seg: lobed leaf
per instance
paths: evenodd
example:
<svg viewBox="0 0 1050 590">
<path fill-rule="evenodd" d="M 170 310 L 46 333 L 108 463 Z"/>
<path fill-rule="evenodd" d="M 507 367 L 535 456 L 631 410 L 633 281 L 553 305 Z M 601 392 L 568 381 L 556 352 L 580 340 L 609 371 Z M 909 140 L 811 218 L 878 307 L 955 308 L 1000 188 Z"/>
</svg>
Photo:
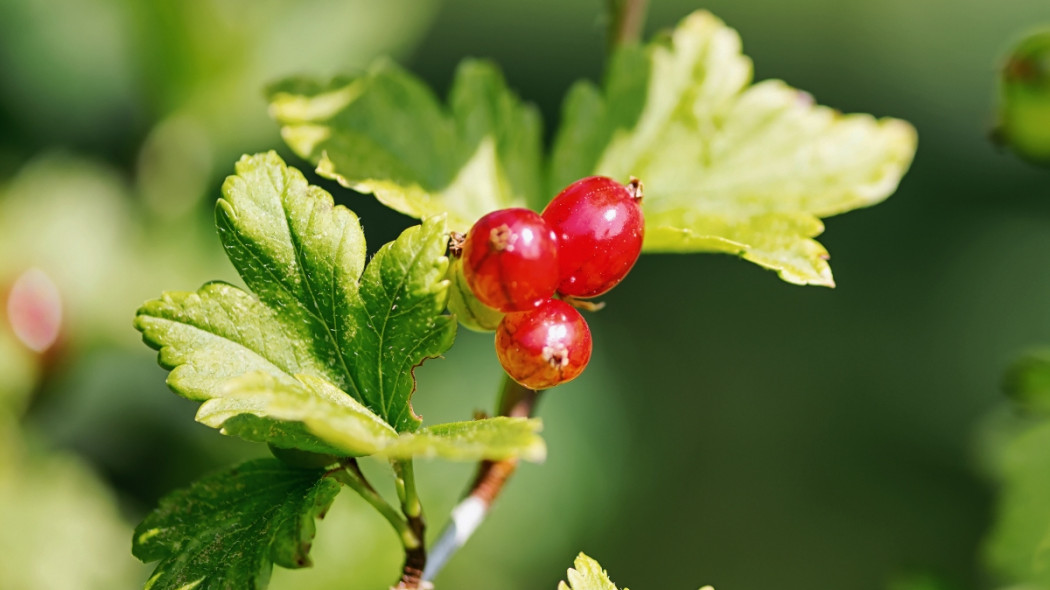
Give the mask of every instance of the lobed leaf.
<svg viewBox="0 0 1050 590">
<path fill-rule="evenodd" d="M 310 566 L 309 552 L 315 531 L 315 520 L 322 517 L 338 493 L 341 484 L 325 476 L 323 471 L 294 469 L 272 458 L 247 462 L 226 471 L 207 476 L 187 488 L 168 494 L 134 531 L 133 554 L 144 562 L 160 561 L 146 585 L 147 590 L 186 589 L 204 590 L 221 589 L 261 589 L 267 587 L 273 563 L 290 569 Z"/>
<path fill-rule="evenodd" d="M 602 90 L 584 81 L 570 91 L 551 159 L 551 189 L 555 190 L 584 175 L 599 174 L 624 179 L 633 174 L 645 183 L 646 252 L 714 251 L 732 253 L 775 271 L 787 282 L 834 286 L 825 248 L 812 239 L 824 231 L 820 218 L 877 203 L 893 192 L 914 155 L 916 139 L 914 128 L 901 120 L 842 114 L 814 103 L 810 96 L 776 80 L 751 84 L 751 61 L 740 53 L 740 36 L 711 14 L 701 11 L 688 16 L 670 35 L 644 47 L 624 46 L 613 58 Z"/>
<path fill-rule="evenodd" d="M 159 363 L 172 370 L 167 383 L 181 396 L 200 401 L 224 396 L 228 379 L 262 371 L 284 386 L 296 387 L 298 375 L 321 379 L 351 396 L 398 431 L 415 430 L 421 421 L 411 410 L 410 398 L 415 388 L 413 367 L 448 350 L 455 336 L 455 322 L 443 313 L 447 298 L 446 224 L 441 217 L 428 219 L 383 247 L 365 268 L 365 242 L 357 217 L 343 206 L 335 206 L 329 193 L 308 184 L 302 174 L 271 153 L 243 157 L 223 188 L 216 215 L 220 236 L 228 255 L 253 294 L 224 283 L 209 283 L 194 293 L 169 293 L 140 307 L 135 323 L 146 343 L 160 351 Z M 261 429 L 261 423 L 239 425 L 244 430 Z"/>
<path fill-rule="evenodd" d="M 280 124 L 285 141 L 298 155 L 317 165 L 317 172 L 361 193 L 374 193 L 386 206 L 420 219 L 446 213 L 451 230 L 466 232 L 476 219 L 490 211 L 513 206 L 541 207 L 546 202 L 541 173 L 541 124 L 536 108 L 521 103 L 509 90 L 497 68 L 485 62 L 469 60 L 459 65 L 447 104 L 443 106 L 423 83 L 391 62 L 382 60 L 359 77 L 336 79 L 324 84 L 302 79 L 287 80 L 268 89 L 271 114 Z"/>
</svg>

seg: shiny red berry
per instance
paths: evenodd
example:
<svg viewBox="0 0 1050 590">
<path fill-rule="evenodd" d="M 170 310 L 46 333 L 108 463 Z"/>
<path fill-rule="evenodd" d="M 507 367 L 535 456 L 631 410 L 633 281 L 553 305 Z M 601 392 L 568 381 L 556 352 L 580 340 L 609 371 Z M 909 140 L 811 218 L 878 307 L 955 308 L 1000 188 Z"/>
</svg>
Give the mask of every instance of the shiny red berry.
<svg viewBox="0 0 1050 590">
<path fill-rule="evenodd" d="M 559 281 L 558 292 L 564 295 L 585 298 L 603 294 L 620 282 L 630 270 L 640 254 L 644 232 L 644 221 L 641 205 L 642 194 L 641 183 L 633 178 L 627 187 L 610 178 L 595 176 L 579 180 L 565 188 L 549 203 L 541 215 L 557 235 L 559 255 Z"/>
<path fill-rule="evenodd" d="M 552 387 L 571 380 L 578 376 L 586 366 L 591 356 L 592 342 L 589 329 L 584 319 L 575 308 L 561 300 L 549 299 L 533 310 L 506 314 L 498 327 L 495 341 L 497 356 L 508 375 L 523 386 L 536 390 Z"/>
<path fill-rule="evenodd" d="M 553 295 L 558 284 L 557 242 L 553 232 L 540 215 L 528 209 L 512 208 L 492 212 L 479 219 L 470 230 L 462 246 L 463 272 L 468 285 L 478 300 L 488 306 L 504 312 L 532 309 Z"/>
</svg>

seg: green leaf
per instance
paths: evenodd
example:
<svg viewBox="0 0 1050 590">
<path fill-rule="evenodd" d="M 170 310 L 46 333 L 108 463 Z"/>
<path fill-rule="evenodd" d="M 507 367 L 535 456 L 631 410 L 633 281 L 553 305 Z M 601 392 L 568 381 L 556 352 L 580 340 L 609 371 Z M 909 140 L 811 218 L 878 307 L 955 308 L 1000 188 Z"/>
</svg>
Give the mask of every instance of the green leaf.
<svg viewBox="0 0 1050 590">
<path fill-rule="evenodd" d="M 259 373 L 230 381 L 224 394 L 202 404 L 196 419 L 228 434 L 254 441 L 267 442 L 282 448 L 292 448 L 336 456 L 376 455 L 393 459 L 405 459 L 419 456 L 471 461 L 483 459 L 495 460 L 516 457 L 538 462 L 545 457 L 545 445 L 538 435 L 540 420 L 502 417 L 438 425 L 400 434 L 366 408 L 325 380 L 304 375 L 298 376 L 296 384 L 287 384 L 267 374 Z"/>
<path fill-rule="evenodd" d="M 1043 421 L 1021 431 L 1004 447 L 999 468 L 1000 478 L 1000 491 L 994 526 L 985 548 L 989 564 L 995 572 L 1014 584 L 1030 583 L 1043 587 L 1050 587 L 1050 505 L 1045 501 L 1050 495 L 1050 421 Z"/>
<path fill-rule="evenodd" d="M 222 396 L 228 379 L 261 370 L 288 387 L 297 385 L 296 374 L 323 379 L 350 395 L 398 431 L 414 431 L 420 423 L 409 402 L 415 387 L 413 369 L 426 359 L 439 356 L 452 345 L 456 322 L 442 313 L 447 301 L 446 258 L 447 229 L 443 218 L 428 219 L 381 248 L 365 269 L 365 241 L 356 216 L 344 207 L 333 205 L 332 197 L 271 153 L 243 157 L 224 185 L 216 215 L 220 236 L 230 259 L 254 294 L 224 283 L 209 283 L 194 293 L 169 293 L 140 307 L 135 323 L 146 343 L 160 351 L 160 364 L 173 370 L 167 381 L 175 392 L 200 402 Z"/>
<path fill-rule="evenodd" d="M 188 488 L 174 492 L 162 499 L 159 506 L 134 531 L 133 554 L 144 562 L 161 561 L 146 585 L 147 590 L 178 589 L 259 589 L 267 587 L 273 563 L 288 568 L 308 567 L 310 563 L 308 555 L 315 531 L 315 519 L 322 518 L 342 486 L 324 475 L 324 471 L 293 469 L 274 459 L 261 459 L 248 462 L 226 471 L 203 478 Z"/>
<path fill-rule="evenodd" d="M 484 62 L 467 60 L 458 68 L 447 105 L 442 105 L 423 83 L 387 60 L 379 62 L 359 77 L 335 79 L 325 84 L 299 79 L 285 81 L 270 88 L 271 113 L 281 125 L 283 138 L 298 155 L 317 165 L 318 173 L 362 193 L 374 193 L 382 203 L 417 219 L 446 213 L 450 229 L 465 233 L 477 218 L 493 210 L 515 206 L 542 207 L 551 196 L 543 194 L 541 168 L 541 123 L 535 107 L 523 104 L 507 87 L 497 68 Z"/>
<path fill-rule="evenodd" d="M 563 581 L 559 583 L 558 590 L 617 590 L 616 585 L 612 583 L 604 569 L 593 559 L 581 552 L 574 561 L 574 569 L 570 568 L 567 572 L 568 583 Z"/>
<path fill-rule="evenodd" d="M 221 396 L 210 399 L 201 405 L 196 417 L 199 422 L 220 430 L 225 434 L 257 442 L 267 442 L 279 447 L 337 456 L 363 456 L 373 454 L 397 439 L 397 431 L 364 406 L 326 380 L 300 374 L 290 384 L 265 373 L 252 373 L 228 382 Z"/>
<path fill-rule="evenodd" d="M 544 460 L 546 451 L 544 443 L 538 435 L 541 425 L 539 419 L 501 417 L 441 424 L 424 428 L 414 433 L 402 433 L 396 442 L 378 454 L 393 458 L 406 458 L 418 456 L 470 461 L 482 459 L 498 460 L 518 457 L 531 461 Z"/>
<path fill-rule="evenodd" d="M 645 184 L 646 252 L 712 251 L 732 253 L 776 271 L 786 282 L 833 286 L 827 251 L 812 238 L 823 232 L 822 218 L 879 202 L 892 193 L 914 156 L 916 131 L 904 121 L 843 114 L 814 104 L 810 96 L 775 80 L 751 85 L 751 61 L 740 53 L 739 35 L 711 14 L 701 11 L 688 16 L 671 34 L 644 47 L 624 47 L 614 56 L 602 90 L 584 81 L 572 88 L 564 106 L 563 125 L 556 138 L 551 163 L 551 192 L 585 175 L 600 174 L 623 180 L 633 174 Z"/>
</svg>

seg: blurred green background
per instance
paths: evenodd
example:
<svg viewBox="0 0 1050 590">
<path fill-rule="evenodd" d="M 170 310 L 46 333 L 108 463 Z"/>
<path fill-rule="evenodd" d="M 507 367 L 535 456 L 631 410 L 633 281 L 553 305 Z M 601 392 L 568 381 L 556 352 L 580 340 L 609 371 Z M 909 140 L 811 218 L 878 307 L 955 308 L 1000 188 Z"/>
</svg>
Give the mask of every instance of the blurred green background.
<svg viewBox="0 0 1050 590">
<path fill-rule="evenodd" d="M 641 590 L 715 585 L 719 589 L 882 588 L 910 572 L 928 573 L 953 588 L 995 587 L 981 564 L 981 540 L 991 522 L 994 486 L 979 460 L 978 433 L 1004 402 L 998 382 L 1004 368 L 1021 350 L 1050 341 L 1050 173 L 1024 163 L 991 144 L 996 72 L 1012 40 L 1050 17 L 1045 0 L 711 1 L 651 0 L 647 31 L 670 27 L 692 10 L 706 7 L 739 31 L 759 79 L 781 78 L 839 110 L 905 118 L 919 129 L 919 153 L 898 192 L 882 205 L 829 220 L 822 241 L 831 253 L 838 289 L 793 287 L 751 264 L 724 256 L 646 256 L 592 319 L 596 355 L 584 377 L 549 394 L 541 407 L 550 459 L 522 468 L 482 528 L 437 581 L 439 588 L 551 588 L 581 549 L 601 561 L 617 583 Z M 574 79 L 600 79 L 604 54 L 602 2 L 438 0 L 265 0 L 6 0 L 0 4 L 0 293 L 30 267 L 45 270 L 62 295 L 64 318 L 60 349 L 42 357 L 21 346 L 5 322 L 0 330 L 0 589 L 138 587 L 149 571 L 130 556 L 130 527 L 164 494 L 211 469 L 267 452 L 192 422 L 195 405 L 166 391 L 163 372 L 130 324 L 137 306 L 165 290 L 191 290 L 207 279 L 235 280 L 210 223 L 218 187 L 239 154 L 282 146 L 261 94 L 263 83 L 296 72 L 327 75 L 362 67 L 379 54 L 392 54 L 444 94 L 457 61 L 468 56 L 497 60 L 512 87 L 543 110 L 548 132 L 558 124 L 560 99 Z M 385 588 L 401 562 L 395 539 L 382 521 L 347 491 L 319 528 L 312 571 L 275 571 L 273 588 Z M 415 405 L 429 422 L 459 419 L 491 406 L 501 376 L 487 336 L 463 332 L 446 358 L 422 367 Z M 424 501 L 435 533 L 473 471 L 469 465 L 432 462 L 419 466 Z M 314 177 L 361 216 L 373 250 L 396 235 L 410 220 Z"/>
</svg>

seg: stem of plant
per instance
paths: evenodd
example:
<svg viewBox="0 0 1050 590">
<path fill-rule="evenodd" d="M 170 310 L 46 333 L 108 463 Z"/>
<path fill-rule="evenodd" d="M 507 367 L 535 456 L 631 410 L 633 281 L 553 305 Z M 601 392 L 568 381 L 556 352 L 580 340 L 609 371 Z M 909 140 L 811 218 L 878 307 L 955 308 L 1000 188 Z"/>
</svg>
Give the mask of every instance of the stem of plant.
<svg viewBox="0 0 1050 590">
<path fill-rule="evenodd" d="M 412 529 L 409 521 L 405 518 L 379 494 L 367 480 L 357 464 L 356 459 L 350 458 L 342 464 L 342 467 L 329 472 L 329 476 L 346 485 L 355 491 L 372 506 L 391 524 L 401 541 L 407 553 L 410 549 L 423 548 L 423 536 Z"/>
<path fill-rule="evenodd" d="M 607 37 L 608 47 L 610 52 L 618 46 L 639 42 L 646 14 L 648 0 L 608 0 L 609 27 Z"/>
<path fill-rule="evenodd" d="M 434 578 L 459 548 L 463 546 L 484 519 L 489 509 L 515 471 L 518 463 L 516 458 L 500 460 L 487 460 L 480 462 L 474 479 L 467 494 L 451 512 L 451 519 L 433 546 L 421 579 L 427 583 Z M 541 393 L 524 387 L 505 376 L 498 409 L 498 415 L 525 418 L 532 417 Z"/>
<path fill-rule="evenodd" d="M 412 459 L 391 461 L 396 476 L 395 484 L 402 511 L 407 520 L 408 527 L 420 542 L 416 547 L 405 546 L 405 560 L 400 581 L 397 589 L 414 589 L 424 587 L 423 572 L 427 562 L 427 554 L 425 544 L 425 523 L 422 512 L 422 508 L 415 485 L 414 468 Z"/>
</svg>

